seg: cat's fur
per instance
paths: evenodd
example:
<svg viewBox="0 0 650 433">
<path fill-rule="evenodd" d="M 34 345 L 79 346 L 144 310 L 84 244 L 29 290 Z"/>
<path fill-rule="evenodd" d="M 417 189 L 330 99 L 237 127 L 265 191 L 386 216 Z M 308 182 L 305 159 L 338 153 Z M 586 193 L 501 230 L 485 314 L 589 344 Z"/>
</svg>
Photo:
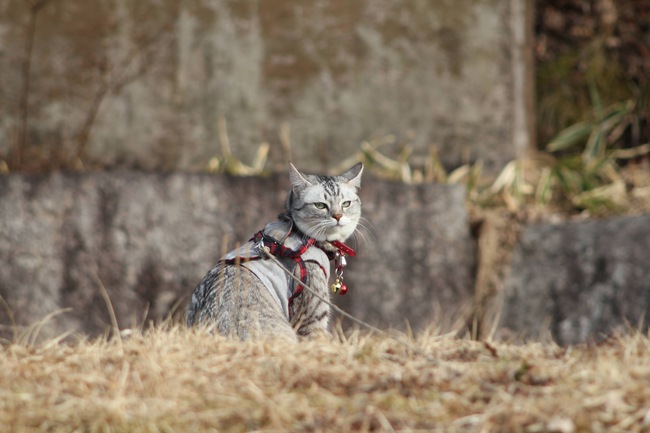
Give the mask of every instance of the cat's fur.
<svg viewBox="0 0 650 433">
<path fill-rule="evenodd" d="M 256 242 L 250 241 L 245 246 L 224 256 L 199 284 L 193 293 L 188 311 L 187 322 L 188 326 L 199 324 L 208 326 L 222 334 L 243 339 L 266 337 L 280 337 L 296 341 L 298 336 L 319 335 L 327 332 L 330 311 L 330 307 L 305 289 L 286 303 L 299 285 L 272 261 L 264 258 Z M 302 174 L 294 166 L 290 165 L 291 188 L 283 211 L 278 222 L 268 224 L 263 231 L 293 250 L 307 244 L 311 237 L 316 243 L 309 247 L 304 256 L 304 266 L 307 272 L 307 284 L 318 292 L 322 298 L 329 298 L 329 265 L 326 252 L 337 250 L 330 242 L 337 241 L 343 242 L 354 233 L 359 222 L 361 211 L 361 202 L 357 194 L 360 184 L 363 165 L 359 163 L 339 176 L 319 176 Z M 280 259 L 284 267 L 299 275 L 299 266 L 291 259 Z"/>
</svg>

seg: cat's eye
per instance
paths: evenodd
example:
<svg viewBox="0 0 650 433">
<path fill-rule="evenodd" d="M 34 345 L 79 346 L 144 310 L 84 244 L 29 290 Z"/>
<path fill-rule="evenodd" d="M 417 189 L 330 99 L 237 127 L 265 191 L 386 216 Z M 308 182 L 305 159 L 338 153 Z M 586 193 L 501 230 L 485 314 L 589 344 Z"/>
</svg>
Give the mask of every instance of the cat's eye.
<svg viewBox="0 0 650 433">
<path fill-rule="evenodd" d="M 324 203 L 320 202 L 317 202 L 313 205 L 318 209 L 326 209 L 327 207 L 328 206 Z"/>
<path fill-rule="evenodd" d="M 345 201 L 340 205 L 344 208 L 346 208 L 350 206 L 351 205 L 351 201 Z"/>
</svg>

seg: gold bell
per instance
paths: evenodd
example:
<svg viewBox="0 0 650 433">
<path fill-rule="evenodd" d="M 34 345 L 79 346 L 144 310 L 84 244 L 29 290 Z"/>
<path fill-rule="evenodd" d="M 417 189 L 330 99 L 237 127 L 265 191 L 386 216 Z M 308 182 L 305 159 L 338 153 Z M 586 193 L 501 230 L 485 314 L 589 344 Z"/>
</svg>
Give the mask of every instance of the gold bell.
<svg viewBox="0 0 650 433">
<path fill-rule="evenodd" d="M 333 293 L 338 293 L 342 286 L 342 283 L 339 278 L 336 278 L 336 279 L 332 285 L 331 284 L 331 289 Z"/>
</svg>

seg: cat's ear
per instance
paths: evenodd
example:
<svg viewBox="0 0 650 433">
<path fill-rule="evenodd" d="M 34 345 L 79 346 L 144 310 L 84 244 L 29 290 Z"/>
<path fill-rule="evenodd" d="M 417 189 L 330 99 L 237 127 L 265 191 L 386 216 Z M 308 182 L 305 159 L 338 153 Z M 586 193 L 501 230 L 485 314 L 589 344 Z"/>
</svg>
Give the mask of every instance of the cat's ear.
<svg viewBox="0 0 650 433">
<path fill-rule="evenodd" d="M 289 163 L 290 167 L 290 178 L 292 190 L 296 192 L 296 193 L 300 193 L 310 186 L 312 185 L 295 167 L 293 164 Z"/>
<path fill-rule="evenodd" d="M 343 178 L 347 179 L 348 183 L 349 184 L 357 189 L 360 188 L 361 182 L 361 177 L 363 170 L 363 164 L 360 162 L 354 166 L 341 175 Z"/>
</svg>

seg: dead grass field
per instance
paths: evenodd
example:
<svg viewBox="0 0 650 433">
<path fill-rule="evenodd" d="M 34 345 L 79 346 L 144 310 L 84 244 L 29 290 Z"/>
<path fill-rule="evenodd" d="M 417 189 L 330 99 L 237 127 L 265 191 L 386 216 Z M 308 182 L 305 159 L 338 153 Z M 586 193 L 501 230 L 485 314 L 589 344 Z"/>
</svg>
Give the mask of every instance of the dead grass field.
<svg viewBox="0 0 650 433">
<path fill-rule="evenodd" d="M 117 339 L 82 340 L 71 344 L 51 341 L 36 346 L 21 342 L 0 345 L 0 432 L 115 432 L 366 431 L 497 432 L 650 432 L 650 342 L 647 336 L 636 333 L 608 340 L 598 346 L 566 348 L 536 343 L 521 345 L 463 340 L 433 332 L 410 339 L 410 347 L 389 338 L 353 334 L 327 342 L 305 342 L 295 346 L 273 342 L 243 343 L 230 341 L 198 331 L 175 328 L 159 328 Z"/>
</svg>

